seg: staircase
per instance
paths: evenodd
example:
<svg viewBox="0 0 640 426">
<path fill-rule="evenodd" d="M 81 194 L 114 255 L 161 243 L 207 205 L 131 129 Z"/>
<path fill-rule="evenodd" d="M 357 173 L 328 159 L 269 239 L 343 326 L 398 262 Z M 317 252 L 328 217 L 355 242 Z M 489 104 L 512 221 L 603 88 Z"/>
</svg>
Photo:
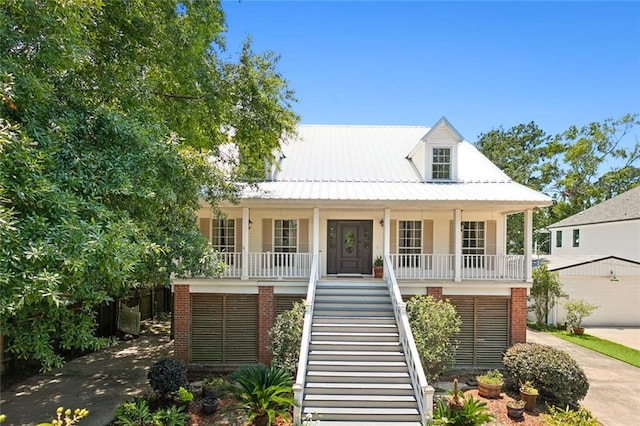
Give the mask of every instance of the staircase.
<svg viewBox="0 0 640 426">
<path fill-rule="evenodd" d="M 354 281 L 344 282 L 323 281 L 317 283 L 302 412 L 302 418 L 308 420 L 309 415 L 321 425 L 343 426 L 420 426 L 420 417 L 400 340 L 386 283 Z"/>
</svg>

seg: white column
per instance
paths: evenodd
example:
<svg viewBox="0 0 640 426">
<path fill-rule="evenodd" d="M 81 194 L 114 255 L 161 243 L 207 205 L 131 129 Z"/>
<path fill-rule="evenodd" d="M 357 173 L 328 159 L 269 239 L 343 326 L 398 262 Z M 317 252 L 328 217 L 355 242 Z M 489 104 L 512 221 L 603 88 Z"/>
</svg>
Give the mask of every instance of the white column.
<svg viewBox="0 0 640 426">
<path fill-rule="evenodd" d="M 319 208 L 313 208 L 313 227 L 312 234 L 313 232 L 312 239 L 313 237 L 312 244 L 312 256 L 316 257 L 318 263 L 318 267 L 317 274 L 316 278 L 321 275 L 320 270 L 320 257 L 319 250 L 320 234 L 319 227 L 320 225 Z"/>
<path fill-rule="evenodd" d="M 453 227 L 454 239 L 454 281 L 459 282 L 461 281 L 462 261 L 462 234 L 461 230 L 462 222 L 462 209 L 454 209 L 454 223 Z"/>
<path fill-rule="evenodd" d="M 524 261 L 525 263 L 524 268 L 525 280 L 528 282 L 532 282 L 532 248 L 533 220 L 533 209 L 529 209 L 524 212 Z"/>
<path fill-rule="evenodd" d="M 241 256 L 242 260 L 241 262 L 242 266 L 241 277 L 242 280 L 248 280 L 249 260 L 249 255 L 248 251 L 249 245 L 249 208 L 244 207 L 242 210 L 242 239 Z"/>
<path fill-rule="evenodd" d="M 384 209 L 383 226 L 383 255 L 386 256 L 390 254 L 390 237 L 391 239 L 390 230 L 390 209 Z"/>
</svg>

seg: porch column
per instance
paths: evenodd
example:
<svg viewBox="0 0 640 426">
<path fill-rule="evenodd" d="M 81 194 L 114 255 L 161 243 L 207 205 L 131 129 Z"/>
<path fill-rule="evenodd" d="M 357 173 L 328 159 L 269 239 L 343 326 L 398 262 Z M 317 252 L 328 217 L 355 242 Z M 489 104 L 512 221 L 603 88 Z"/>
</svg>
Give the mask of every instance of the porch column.
<svg viewBox="0 0 640 426">
<path fill-rule="evenodd" d="M 249 260 L 249 255 L 248 251 L 249 243 L 249 208 L 244 207 L 242 210 L 242 232 L 241 263 L 242 267 L 241 274 L 241 280 L 248 280 Z"/>
<path fill-rule="evenodd" d="M 533 222 L 533 209 L 529 209 L 524 212 L 524 263 L 525 261 L 524 270 L 524 275 L 526 282 L 532 282 L 532 244 Z"/>
<path fill-rule="evenodd" d="M 390 209 L 384 209 L 383 226 L 383 255 L 386 256 L 390 254 L 390 237 L 391 239 L 390 230 Z"/>
<path fill-rule="evenodd" d="M 316 257 L 318 263 L 317 265 L 318 267 L 316 277 L 317 279 L 321 275 L 320 268 L 320 258 L 319 251 L 320 233 L 319 229 L 320 223 L 319 212 L 319 208 L 314 208 L 313 211 L 312 246 L 312 256 Z"/>
<path fill-rule="evenodd" d="M 461 231 L 462 221 L 462 211 L 459 209 L 455 209 L 454 212 L 453 238 L 454 246 L 454 282 L 461 282 L 462 258 L 462 235 Z"/>
</svg>

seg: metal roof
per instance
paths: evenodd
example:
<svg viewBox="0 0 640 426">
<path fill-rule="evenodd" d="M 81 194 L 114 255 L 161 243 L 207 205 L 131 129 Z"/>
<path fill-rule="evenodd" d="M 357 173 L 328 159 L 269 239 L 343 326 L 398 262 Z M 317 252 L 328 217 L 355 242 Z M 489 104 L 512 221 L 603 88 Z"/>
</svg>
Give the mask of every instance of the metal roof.
<svg viewBox="0 0 640 426">
<path fill-rule="evenodd" d="M 640 219 L 640 186 L 636 187 L 581 212 L 566 218 L 547 227 L 548 228 L 553 228 L 611 222 Z"/>
<path fill-rule="evenodd" d="M 272 181 L 260 183 L 257 188 L 247 188 L 242 198 L 294 200 L 358 200 L 453 201 L 472 200 L 529 203 L 536 205 L 548 205 L 551 201 L 549 197 L 514 182 L 468 142 L 457 140 L 457 181 L 442 183 L 423 182 L 422 173 L 408 156 L 431 128 L 418 126 L 357 126 L 335 125 L 300 125 L 298 131 L 298 137 L 283 146 L 279 170 L 275 173 Z"/>
</svg>

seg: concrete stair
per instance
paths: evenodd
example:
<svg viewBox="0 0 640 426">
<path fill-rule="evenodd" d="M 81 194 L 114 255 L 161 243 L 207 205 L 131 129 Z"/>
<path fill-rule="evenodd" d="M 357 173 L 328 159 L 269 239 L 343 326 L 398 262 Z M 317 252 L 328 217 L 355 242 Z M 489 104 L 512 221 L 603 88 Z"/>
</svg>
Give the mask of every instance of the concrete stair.
<svg viewBox="0 0 640 426">
<path fill-rule="evenodd" d="M 317 283 L 302 412 L 302 417 L 323 426 L 420 426 L 420 417 L 398 332 L 386 284 L 379 282 L 350 282 L 322 281 Z"/>
</svg>

